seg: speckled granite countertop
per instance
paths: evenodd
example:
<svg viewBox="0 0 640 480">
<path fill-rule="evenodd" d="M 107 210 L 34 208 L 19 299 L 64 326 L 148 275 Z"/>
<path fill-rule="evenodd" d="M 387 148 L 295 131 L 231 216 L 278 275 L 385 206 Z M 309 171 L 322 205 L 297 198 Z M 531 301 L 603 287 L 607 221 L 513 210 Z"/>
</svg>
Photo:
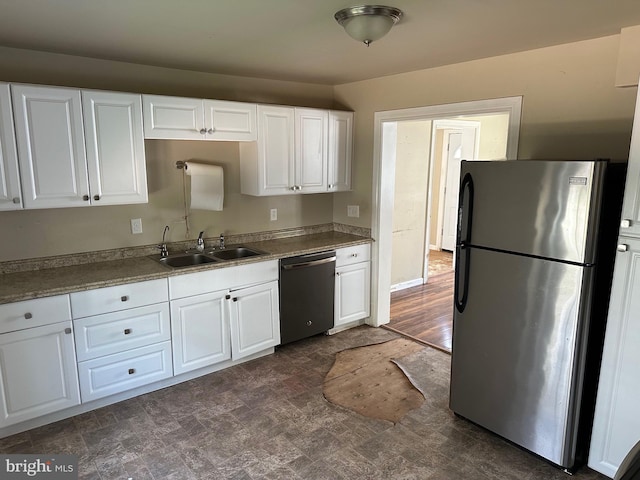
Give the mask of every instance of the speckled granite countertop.
<svg viewBox="0 0 640 480">
<path fill-rule="evenodd" d="M 175 269 L 162 265 L 148 256 L 144 256 L 76 265 L 4 274 L 0 275 L 0 304 L 80 291 L 134 282 L 163 278 L 211 269 L 225 268 L 230 266 L 274 259 L 367 243 L 371 242 L 369 238 L 351 234 L 332 231 L 327 232 L 247 243 L 242 245 L 266 252 L 265 255 L 238 260 L 219 262 L 185 268 Z"/>
</svg>

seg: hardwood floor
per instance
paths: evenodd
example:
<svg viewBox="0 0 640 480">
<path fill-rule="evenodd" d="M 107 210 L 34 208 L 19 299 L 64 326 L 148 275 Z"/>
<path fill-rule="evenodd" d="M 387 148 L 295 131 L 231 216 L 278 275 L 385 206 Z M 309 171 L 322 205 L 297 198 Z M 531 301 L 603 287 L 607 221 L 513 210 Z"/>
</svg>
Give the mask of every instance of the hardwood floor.
<svg viewBox="0 0 640 480">
<path fill-rule="evenodd" d="M 431 276 L 427 284 L 393 292 L 391 298 L 390 323 L 384 326 L 393 331 L 448 353 L 451 353 L 453 310 L 453 286 L 454 272 L 450 271 Z"/>
</svg>

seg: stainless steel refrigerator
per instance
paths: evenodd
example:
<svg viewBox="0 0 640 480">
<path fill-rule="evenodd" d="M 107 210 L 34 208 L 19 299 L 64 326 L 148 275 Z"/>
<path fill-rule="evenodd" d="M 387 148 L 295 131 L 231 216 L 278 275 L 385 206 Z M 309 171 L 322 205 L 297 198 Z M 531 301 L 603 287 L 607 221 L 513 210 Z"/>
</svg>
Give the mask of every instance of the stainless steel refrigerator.
<svg viewBox="0 0 640 480">
<path fill-rule="evenodd" d="M 456 258 L 450 406 L 455 413 L 568 470 L 572 470 L 584 462 L 590 431 L 612 273 L 625 172 L 624 166 L 603 161 L 462 161 Z"/>
</svg>

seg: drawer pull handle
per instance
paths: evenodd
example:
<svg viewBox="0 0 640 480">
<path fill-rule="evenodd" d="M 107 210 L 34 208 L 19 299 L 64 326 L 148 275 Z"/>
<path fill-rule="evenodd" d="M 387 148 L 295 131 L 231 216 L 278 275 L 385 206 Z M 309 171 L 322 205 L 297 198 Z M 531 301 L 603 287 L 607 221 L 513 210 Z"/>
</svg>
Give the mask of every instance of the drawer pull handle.
<svg viewBox="0 0 640 480">
<path fill-rule="evenodd" d="M 24 318 L 27 319 L 31 319 L 33 317 L 32 313 L 28 312 L 24 314 Z"/>
<path fill-rule="evenodd" d="M 70 327 L 66 327 L 68 328 L 65 328 L 64 333 L 66 334 L 70 334 L 72 333 L 72 329 Z"/>
<path fill-rule="evenodd" d="M 128 374 L 130 375 L 135 373 L 135 369 L 131 368 L 128 370 Z"/>
<path fill-rule="evenodd" d="M 123 302 L 125 302 L 129 300 L 129 296 L 125 296 L 127 295 L 123 296 L 122 295 L 121 300 Z"/>
<path fill-rule="evenodd" d="M 131 329 L 127 328 L 128 329 L 124 329 L 124 334 L 127 335 L 131 333 Z"/>
</svg>

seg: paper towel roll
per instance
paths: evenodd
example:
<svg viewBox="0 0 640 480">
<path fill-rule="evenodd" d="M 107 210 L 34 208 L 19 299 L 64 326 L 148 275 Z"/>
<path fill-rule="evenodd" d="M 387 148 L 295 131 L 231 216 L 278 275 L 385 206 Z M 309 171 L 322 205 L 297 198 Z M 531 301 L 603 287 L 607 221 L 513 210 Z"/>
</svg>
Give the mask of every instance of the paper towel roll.
<svg viewBox="0 0 640 480">
<path fill-rule="evenodd" d="M 219 166 L 199 163 L 185 162 L 185 166 L 186 174 L 191 176 L 191 209 L 201 209 L 206 210 L 221 211 L 223 207 L 224 190 L 223 183 L 223 169 Z"/>
</svg>

